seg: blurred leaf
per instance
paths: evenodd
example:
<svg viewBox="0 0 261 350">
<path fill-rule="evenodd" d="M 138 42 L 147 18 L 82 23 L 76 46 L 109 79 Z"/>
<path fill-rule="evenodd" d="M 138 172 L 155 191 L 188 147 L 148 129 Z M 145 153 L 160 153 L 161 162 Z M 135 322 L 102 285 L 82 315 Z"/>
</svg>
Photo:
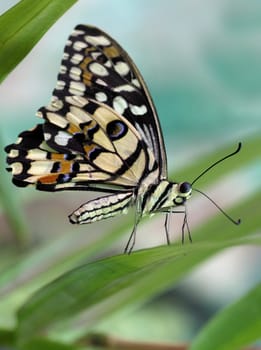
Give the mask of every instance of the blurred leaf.
<svg viewBox="0 0 261 350">
<path fill-rule="evenodd" d="M 43 0 L 39 1 L 29 0 L 22 0 L 4 14 L 0 16 L 0 31 L 1 35 L 0 46 L 0 82 L 7 76 L 28 53 L 53 24 L 74 4 L 75 4 L 77 0 L 66 0 L 62 1 L 58 0 Z"/>
<path fill-rule="evenodd" d="M 28 236 L 28 230 L 26 222 L 21 210 L 14 196 L 14 193 L 11 187 L 13 187 L 7 173 L 3 169 L 0 173 L 0 194 L 1 204 L 3 205 L 5 213 L 12 229 L 13 234 L 18 245 L 23 245 L 27 242 Z M 1 168 L 5 169 L 5 153 L 0 151 L 0 160 Z M 0 133 L 0 148 L 2 151 L 3 147 L 2 139 Z"/>
<path fill-rule="evenodd" d="M 239 300 L 218 313 L 201 331 L 194 341 L 190 349 L 193 350 L 207 350 L 211 349 L 228 350 L 237 350 L 260 339 L 261 333 L 261 315 L 260 311 L 261 301 L 261 283 L 260 283 Z"/>
<path fill-rule="evenodd" d="M 2 329 L 0 327 L 0 346 L 14 346 L 15 338 L 15 336 L 14 331 L 10 330 Z"/>
<path fill-rule="evenodd" d="M 38 338 L 40 339 L 33 339 L 31 340 L 23 346 L 19 347 L 19 350 L 45 350 L 83 350 L 87 348 L 85 347 L 78 346 L 71 344 L 66 344 L 60 343 L 56 341 L 52 341 L 48 339 L 42 338 Z"/>
<path fill-rule="evenodd" d="M 231 247 L 240 244 L 261 244 L 261 237 L 250 235 L 257 230 L 255 224 L 259 217 L 258 211 L 251 210 L 249 221 L 248 232 L 245 232 L 243 226 L 231 229 L 231 225 L 225 226 L 222 235 L 222 239 L 215 239 L 220 233 L 217 228 L 218 221 L 216 217 L 209 225 L 209 232 L 202 235 L 201 240 L 192 244 L 159 247 L 133 253 L 129 255 L 115 256 L 84 265 L 65 274 L 33 295 L 18 312 L 18 334 L 20 339 L 29 339 L 31 334 L 35 334 L 47 328 L 57 321 L 66 319 L 101 302 L 105 302 L 99 312 L 99 316 L 89 318 L 84 325 L 86 328 L 117 309 L 130 303 L 144 301 L 165 289 L 184 276 L 201 262 L 225 248 Z M 252 209 L 256 206 L 257 199 L 253 198 L 251 203 Z M 249 202 L 243 204 L 249 206 Z"/>
</svg>

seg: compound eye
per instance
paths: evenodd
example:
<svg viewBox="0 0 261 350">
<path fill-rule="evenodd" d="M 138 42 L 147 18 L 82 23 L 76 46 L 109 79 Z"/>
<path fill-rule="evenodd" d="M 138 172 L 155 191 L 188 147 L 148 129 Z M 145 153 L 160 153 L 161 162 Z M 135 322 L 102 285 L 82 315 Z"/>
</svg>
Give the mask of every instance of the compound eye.
<svg viewBox="0 0 261 350">
<path fill-rule="evenodd" d="M 179 185 L 179 189 L 180 193 L 189 193 L 191 190 L 191 184 L 187 182 L 184 182 Z"/>
</svg>

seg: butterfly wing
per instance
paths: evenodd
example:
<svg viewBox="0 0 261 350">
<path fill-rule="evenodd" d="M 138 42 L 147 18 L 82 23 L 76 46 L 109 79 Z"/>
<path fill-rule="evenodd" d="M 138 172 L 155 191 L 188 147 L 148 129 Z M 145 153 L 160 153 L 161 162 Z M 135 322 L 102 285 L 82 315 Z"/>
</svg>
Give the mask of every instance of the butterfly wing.
<svg viewBox="0 0 261 350">
<path fill-rule="evenodd" d="M 24 186 L 35 183 L 38 190 L 51 191 L 69 189 L 104 189 L 116 186 L 128 189 L 137 187 L 139 182 L 148 166 L 152 168 L 156 164 L 153 154 L 145 148 L 140 136 L 131 124 L 123 117 L 109 107 L 94 100 L 87 99 L 77 96 L 67 96 L 63 109 L 52 104 L 52 113 L 43 108 L 39 111 L 39 115 L 45 119 L 45 123 L 37 125 L 34 129 L 21 133 L 17 143 L 6 147 L 6 150 L 9 154 L 7 160 L 14 177 L 14 183 L 19 186 Z"/>
<path fill-rule="evenodd" d="M 64 95 L 69 95 L 86 96 L 101 102 L 109 106 L 123 116 L 135 127 L 142 137 L 143 140 L 153 153 L 159 168 L 158 179 L 165 179 L 167 176 L 167 165 L 165 148 L 158 117 L 152 100 L 145 83 L 135 64 L 128 55 L 115 40 L 99 29 L 94 27 L 82 25 L 78 25 L 69 38 L 66 45 L 56 88 L 53 93 L 55 99 L 62 99 Z"/>
<path fill-rule="evenodd" d="M 164 145 L 158 120 L 153 104 L 143 80 L 136 67 L 127 54 L 114 40 L 97 28 L 79 25 L 70 36 L 65 49 L 57 84 L 50 104 L 38 110 L 38 115 L 44 119 L 44 124 L 38 125 L 32 130 L 22 133 L 17 143 L 5 147 L 8 154 L 7 161 L 13 174 L 13 182 L 19 186 L 26 186 L 34 183 L 39 190 L 54 191 L 68 189 L 106 189 L 112 186 L 120 187 L 126 190 L 137 188 L 143 179 L 147 177 L 151 183 L 166 177 L 166 161 Z"/>
</svg>

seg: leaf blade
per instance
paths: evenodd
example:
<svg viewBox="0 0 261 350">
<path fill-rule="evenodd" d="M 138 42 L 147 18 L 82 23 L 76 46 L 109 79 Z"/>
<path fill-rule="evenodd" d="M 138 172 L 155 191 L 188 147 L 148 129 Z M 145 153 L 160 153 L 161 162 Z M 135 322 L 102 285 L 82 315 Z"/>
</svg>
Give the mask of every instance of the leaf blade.
<svg viewBox="0 0 261 350">
<path fill-rule="evenodd" d="M 4 79 L 30 51 L 33 47 L 53 24 L 57 21 L 57 19 L 65 13 L 77 0 L 68 0 L 64 1 L 54 0 L 44 0 L 36 2 L 29 0 L 23 0 L 10 9 L 0 17 L 0 31 L 1 35 L 0 48 L 0 82 Z"/>
<path fill-rule="evenodd" d="M 252 343 L 260 338 L 261 330 L 261 318 L 260 314 L 261 296 L 261 283 L 260 283 L 239 300 L 221 311 L 213 318 L 199 334 L 194 341 L 190 349 L 193 350 L 206 350 L 210 348 L 224 350 L 235 350 Z"/>
<path fill-rule="evenodd" d="M 22 338 L 27 337 L 49 327 L 54 322 L 76 314 L 83 310 L 88 309 L 105 301 L 109 301 L 108 309 L 104 308 L 100 317 L 105 316 L 126 304 L 143 301 L 155 295 L 176 282 L 200 263 L 209 257 L 225 248 L 241 244 L 248 244 L 254 242 L 261 245 L 261 237 L 249 236 L 231 239 L 231 235 L 226 241 L 200 242 L 190 245 L 178 245 L 174 248 L 165 246 L 137 252 L 129 256 L 120 255 L 94 262 L 75 269 L 64 275 L 35 294 L 28 301 L 18 312 L 18 335 Z M 90 319 L 90 325 L 97 320 Z"/>
</svg>

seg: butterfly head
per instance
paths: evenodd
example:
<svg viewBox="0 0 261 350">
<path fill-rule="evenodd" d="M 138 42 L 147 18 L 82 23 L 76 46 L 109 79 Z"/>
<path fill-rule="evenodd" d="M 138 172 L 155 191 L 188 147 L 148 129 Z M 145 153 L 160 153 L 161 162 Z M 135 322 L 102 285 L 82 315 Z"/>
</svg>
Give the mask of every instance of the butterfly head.
<svg viewBox="0 0 261 350">
<path fill-rule="evenodd" d="M 182 182 L 178 184 L 177 185 L 177 192 L 175 197 L 173 200 L 174 204 L 177 205 L 183 205 L 186 201 L 186 200 L 190 198 L 192 193 L 192 185 L 188 182 Z"/>
</svg>

